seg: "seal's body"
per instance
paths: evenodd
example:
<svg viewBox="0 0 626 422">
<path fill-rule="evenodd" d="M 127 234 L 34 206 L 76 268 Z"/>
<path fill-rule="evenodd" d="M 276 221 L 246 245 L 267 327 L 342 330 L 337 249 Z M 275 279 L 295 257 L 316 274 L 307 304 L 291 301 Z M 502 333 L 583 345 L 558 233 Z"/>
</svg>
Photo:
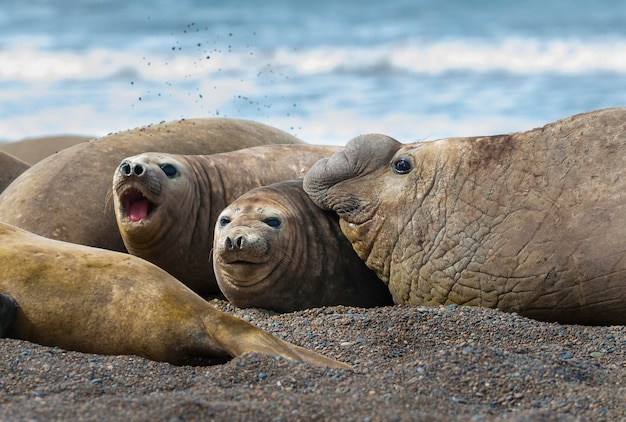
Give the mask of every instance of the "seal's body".
<svg viewBox="0 0 626 422">
<path fill-rule="evenodd" d="M 25 171 L 30 168 L 30 165 L 16 157 L 10 154 L 0 151 L 0 193 L 20 175 Z"/>
<path fill-rule="evenodd" d="M 277 355 L 293 360 L 300 360 L 322 365 L 345 367 L 345 365 L 283 341 L 233 316 L 217 310 L 177 280 L 156 266 L 132 255 L 53 240 L 30 233 L 0 222 L 0 293 L 14 299 L 18 305 L 6 334 L 10 337 L 82 352 L 102 354 L 133 354 L 155 360 L 176 363 L 214 363 L 247 352 L 256 352 Z"/>
<path fill-rule="evenodd" d="M 42 160 L 20 175 L 0 196 L 0 221 L 13 225 L 43 236 L 64 241 L 119 251 L 126 251 L 117 227 L 110 194 L 112 174 L 124 157 L 147 151 L 159 151 L 178 154 L 212 154 L 266 144 L 304 144 L 300 140 L 284 132 L 266 125 L 246 120 L 219 118 L 181 120 L 134 129 L 83 142 L 63 150 Z"/>
<path fill-rule="evenodd" d="M 389 287 L 396 303 L 420 305 L 454 304 L 493 307 L 548 321 L 589 324 L 626 324 L 626 107 L 596 111 L 574 116 L 531 131 L 498 136 L 447 139 L 404 145 L 384 135 L 366 135 L 350 141 L 343 152 L 318 162 L 305 177 L 304 188 L 317 205 L 338 212 L 343 231 L 359 255 Z"/>
</svg>

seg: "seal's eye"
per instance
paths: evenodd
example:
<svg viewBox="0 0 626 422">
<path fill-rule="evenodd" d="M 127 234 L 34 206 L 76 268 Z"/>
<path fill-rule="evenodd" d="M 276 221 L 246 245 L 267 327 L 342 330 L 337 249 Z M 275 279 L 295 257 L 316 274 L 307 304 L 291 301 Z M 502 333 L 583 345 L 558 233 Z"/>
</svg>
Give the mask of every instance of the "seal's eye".
<svg viewBox="0 0 626 422">
<path fill-rule="evenodd" d="M 281 219 L 275 217 L 271 217 L 264 220 L 264 223 L 271 227 L 276 228 L 280 227 L 281 223 Z"/>
<path fill-rule="evenodd" d="M 177 175 L 177 171 L 176 167 L 170 164 L 163 164 L 159 166 L 169 179 L 173 178 Z"/>
<path fill-rule="evenodd" d="M 228 217 L 224 216 L 219 219 L 219 225 L 220 227 L 224 227 L 230 223 L 231 221 L 232 220 Z"/>
<path fill-rule="evenodd" d="M 406 174 L 410 172 L 412 168 L 412 166 L 410 162 L 407 158 L 403 157 L 399 157 L 392 162 L 392 168 L 395 173 L 400 174 Z"/>
</svg>

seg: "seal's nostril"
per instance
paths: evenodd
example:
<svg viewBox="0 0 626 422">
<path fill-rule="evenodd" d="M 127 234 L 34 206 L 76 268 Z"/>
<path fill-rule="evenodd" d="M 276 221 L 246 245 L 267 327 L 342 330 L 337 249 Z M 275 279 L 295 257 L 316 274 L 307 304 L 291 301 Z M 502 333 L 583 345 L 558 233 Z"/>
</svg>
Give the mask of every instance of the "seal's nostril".
<svg viewBox="0 0 626 422">
<path fill-rule="evenodd" d="M 234 248 L 234 246 L 230 237 L 226 237 L 225 243 L 228 250 L 233 250 Z"/>
<path fill-rule="evenodd" d="M 235 242 L 238 249 L 243 249 L 244 240 L 243 236 L 240 236 L 236 238 Z"/>
<path fill-rule="evenodd" d="M 119 170 L 125 175 L 128 176 L 131 174 L 131 167 L 129 163 L 127 162 L 123 162 L 120 166 Z"/>
<path fill-rule="evenodd" d="M 142 165 L 140 164 L 136 164 L 134 167 L 133 171 L 135 175 L 139 176 L 143 175 L 145 171 Z"/>
</svg>

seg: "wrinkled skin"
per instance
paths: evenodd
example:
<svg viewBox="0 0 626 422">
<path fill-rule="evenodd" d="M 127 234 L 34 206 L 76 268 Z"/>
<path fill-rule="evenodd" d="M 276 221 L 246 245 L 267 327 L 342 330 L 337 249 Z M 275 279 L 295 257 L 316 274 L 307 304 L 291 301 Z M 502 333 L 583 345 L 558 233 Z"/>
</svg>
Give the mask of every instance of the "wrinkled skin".
<svg viewBox="0 0 626 422">
<path fill-rule="evenodd" d="M 204 155 L 174 155 L 158 153 L 147 153 L 125 158 L 119 165 L 113 176 L 113 198 L 118 228 L 128 252 L 145 259 L 164 269 L 200 294 L 220 293 L 210 260 L 213 243 L 213 230 L 219 214 L 229 203 L 252 188 L 279 181 L 302 177 L 315 162 L 340 150 L 340 147 L 313 145 L 268 145 L 208 156 Z"/>
<path fill-rule="evenodd" d="M 110 196 L 112 174 L 124 157 L 147 151 L 156 151 L 178 154 L 212 154 L 266 144 L 302 144 L 302 141 L 284 132 L 266 125 L 246 120 L 221 118 L 205 118 L 174 121 L 125 131 L 81 143 L 63 150 L 40 161 L 19 176 L 0 196 L 0 221 L 49 238 L 96 247 L 125 252 L 125 248 L 118 230 Z"/>
<path fill-rule="evenodd" d="M 229 301 L 239 307 L 259 307 L 282 312 L 287 312 L 309 308 L 336 305 L 367 307 L 388 305 L 392 303 L 388 289 L 354 252 L 350 244 L 341 232 L 336 214 L 322 210 L 314 205 L 302 189 L 302 180 L 292 180 L 257 188 L 239 197 L 222 212 L 216 225 L 213 255 L 213 264 L 219 287 Z"/>
<path fill-rule="evenodd" d="M 499 136 L 448 139 L 403 145 L 384 135 L 365 135 L 349 142 L 345 150 L 316 164 L 305 177 L 304 188 L 318 206 L 336 211 L 340 217 L 342 230 L 360 256 L 388 286 L 396 303 L 419 305 L 459 304 L 499 308 L 543 320 L 587 324 L 626 324 L 626 109 L 607 109 L 574 116 L 528 132 Z"/>
<path fill-rule="evenodd" d="M 12 182 L 21 174 L 31 166 L 23 161 L 7 153 L 0 151 L 0 193 L 4 191 L 7 186 Z"/>
<path fill-rule="evenodd" d="M 0 222 L 0 293 L 14 299 L 19 304 L 6 336 L 65 349 L 99 354 L 136 355 L 159 361 L 166 361 L 176 364 L 204 364 L 217 363 L 246 352 L 263 353 L 324 366 L 347 367 L 346 365 L 281 340 L 233 316 L 217 310 L 177 280 L 152 264 L 131 255 L 48 239 Z"/>
</svg>

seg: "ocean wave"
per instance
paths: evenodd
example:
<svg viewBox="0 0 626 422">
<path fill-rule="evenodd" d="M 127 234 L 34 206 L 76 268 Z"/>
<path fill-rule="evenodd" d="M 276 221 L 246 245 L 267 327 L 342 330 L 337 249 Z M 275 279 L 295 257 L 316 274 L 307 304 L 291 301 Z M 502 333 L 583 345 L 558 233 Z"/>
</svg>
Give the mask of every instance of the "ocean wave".
<svg viewBox="0 0 626 422">
<path fill-rule="evenodd" d="M 396 72 L 437 74 L 456 71 L 479 72 L 505 72 L 517 74 L 561 73 L 572 74 L 599 72 L 626 73 L 626 39 L 609 39 L 592 41 L 523 39 L 511 38 L 496 43 L 476 40 L 453 40 L 430 43 L 406 42 L 363 47 L 332 45 L 299 50 L 280 47 L 273 50 L 254 51 L 250 46 L 240 49 L 233 47 L 208 54 L 197 51 L 177 51 L 165 53 L 156 49 L 149 51 L 96 48 L 82 52 L 69 50 L 54 50 L 30 45 L 21 48 L 0 50 L 0 80 L 15 81 L 98 80 L 108 78 L 139 78 L 162 81 L 212 76 L 257 74 L 269 66 L 284 68 L 295 74 L 304 76 L 334 73 L 375 73 Z"/>
<path fill-rule="evenodd" d="M 283 52 L 279 55 L 281 61 L 293 63 L 299 71 L 306 74 L 338 71 L 393 70 L 415 73 L 428 73 L 435 74 L 453 71 L 490 72 L 499 71 L 523 74 L 544 73 L 548 72 L 571 74 L 591 72 L 607 72 L 626 73 L 626 40 L 620 39 L 588 42 L 561 40 L 544 41 L 537 39 L 525 39 L 511 38 L 498 43 L 480 41 L 454 40 L 425 44 L 418 42 L 409 42 L 401 44 L 385 45 L 374 48 L 318 48 L 299 53 Z"/>
</svg>

